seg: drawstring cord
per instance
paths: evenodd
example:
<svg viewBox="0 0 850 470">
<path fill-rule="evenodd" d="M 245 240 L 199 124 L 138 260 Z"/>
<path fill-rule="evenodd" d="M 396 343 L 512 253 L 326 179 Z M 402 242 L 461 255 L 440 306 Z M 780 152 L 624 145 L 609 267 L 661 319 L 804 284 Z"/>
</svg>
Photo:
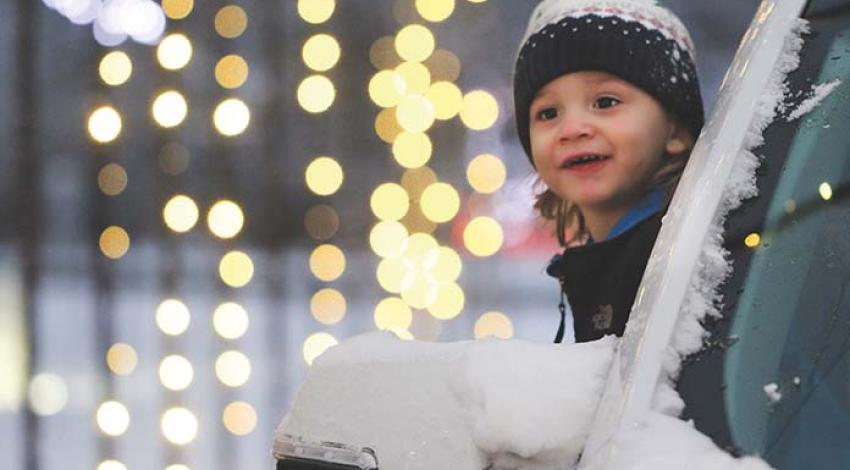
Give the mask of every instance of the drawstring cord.
<svg viewBox="0 0 850 470">
<path fill-rule="evenodd" d="M 564 289 L 564 282 L 563 278 L 559 278 L 560 286 L 560 299 L 558 307 L 560 314 L 560 322 L 554 341 L 556 344 L 562 342 L 565 330 L 565 319 L 566 303 L 565 305 L 566 295 Z"/>
</svg>

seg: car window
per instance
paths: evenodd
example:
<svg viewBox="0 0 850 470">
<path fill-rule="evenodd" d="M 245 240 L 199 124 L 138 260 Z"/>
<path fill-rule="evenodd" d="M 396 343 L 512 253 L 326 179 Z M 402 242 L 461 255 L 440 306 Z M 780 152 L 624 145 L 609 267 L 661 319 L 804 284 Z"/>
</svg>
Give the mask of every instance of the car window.
<svg viewBox="0 0 850 470">
<path fill-rule="evenodd" d="M 713 334 L 705 350 L 687 361 L 680 380 L 680 390 L 686 402 L 686 415 L 719 444 L 743 454 L 760 454 L 776 468 L 833 468 L 836 462 L 850 462 L 850 285 L 850 98 L 850 14 L 845 11 L 810 18 L 812 28 L 802 52 L 800 68 L 789 76 L 790 93 L 786 108 L 764 133 L 765 145 L 756 151 L 765 157 L 757 179 L 761 195 L 731 216 L 727 226 L 727 247 L 732 254 L 735 272 L 724 288 L 723 318 L 708 325 Z"/>
</svg>

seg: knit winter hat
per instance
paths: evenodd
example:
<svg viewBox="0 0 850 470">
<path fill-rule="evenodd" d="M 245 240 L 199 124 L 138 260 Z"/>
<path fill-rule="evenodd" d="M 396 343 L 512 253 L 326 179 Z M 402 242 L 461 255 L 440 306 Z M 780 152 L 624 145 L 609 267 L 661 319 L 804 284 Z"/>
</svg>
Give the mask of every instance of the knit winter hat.
<svg viewBox="0 0 850 470">
<path fill-rule="evenodd" d="M 514 78 L 514 99 L 516 124 L 521 143 L 530 160 L 529 110 L 536 93 L 547 83 L 564 74 L 580 71 L 600 71 L 610 73 L 640 88 L 656 99 L 667 111 L 688 128 L 694 138 L 698 136 L 704 121 L 703 107 L 695 65 L 695 53 L 692 41 L 686 28 L 672 12 L 657 5 L 654 0 L 542 0 L 532 14 L 517 57 Z"/>
</svg>

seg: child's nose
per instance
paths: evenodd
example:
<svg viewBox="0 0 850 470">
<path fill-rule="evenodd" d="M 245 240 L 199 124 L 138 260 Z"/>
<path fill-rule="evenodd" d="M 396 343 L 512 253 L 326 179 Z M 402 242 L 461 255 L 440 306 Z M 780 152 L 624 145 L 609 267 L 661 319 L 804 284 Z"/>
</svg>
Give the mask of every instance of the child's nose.
<svg viewBox="0 0 850 470">
<path fill-rule="evenodd" d="M 583 113 L 579 111 L 570 111 L 572 112 L 565 113 L 560 126 L 560 140 L 574 140 L 592 135 L 593 128 L 587 116 Z"/>
</svg>

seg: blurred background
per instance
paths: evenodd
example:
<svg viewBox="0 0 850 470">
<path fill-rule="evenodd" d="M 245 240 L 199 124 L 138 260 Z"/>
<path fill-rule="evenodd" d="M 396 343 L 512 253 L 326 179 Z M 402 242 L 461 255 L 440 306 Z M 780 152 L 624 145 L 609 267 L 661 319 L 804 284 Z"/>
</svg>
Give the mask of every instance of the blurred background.
<svg viewBox="0 0 850 470">
<path fill-rule="evenodd" d="M 103 470 L 272 468 L 271 443 L 276 428 L 315 357 L 344 339 L 381 328 L 409 340 L 456 341 L 491 336 L 549 342 L 557 329 L 558 284 L 544 274 L 545 263 L 558 248 L 531 211 L 535 177 L 516 139 L 512 118 L 511 75 L 513 57 L 535 1 L 515 0 L 7 0 L 0 3 L 0 142 L 0 449 L 0 469 L 62 468 Z M 712 2 L 664 1 L 683 18 L 695 40 L 707 109 L 758 2 L 752 0 Z"/>
</svg>

